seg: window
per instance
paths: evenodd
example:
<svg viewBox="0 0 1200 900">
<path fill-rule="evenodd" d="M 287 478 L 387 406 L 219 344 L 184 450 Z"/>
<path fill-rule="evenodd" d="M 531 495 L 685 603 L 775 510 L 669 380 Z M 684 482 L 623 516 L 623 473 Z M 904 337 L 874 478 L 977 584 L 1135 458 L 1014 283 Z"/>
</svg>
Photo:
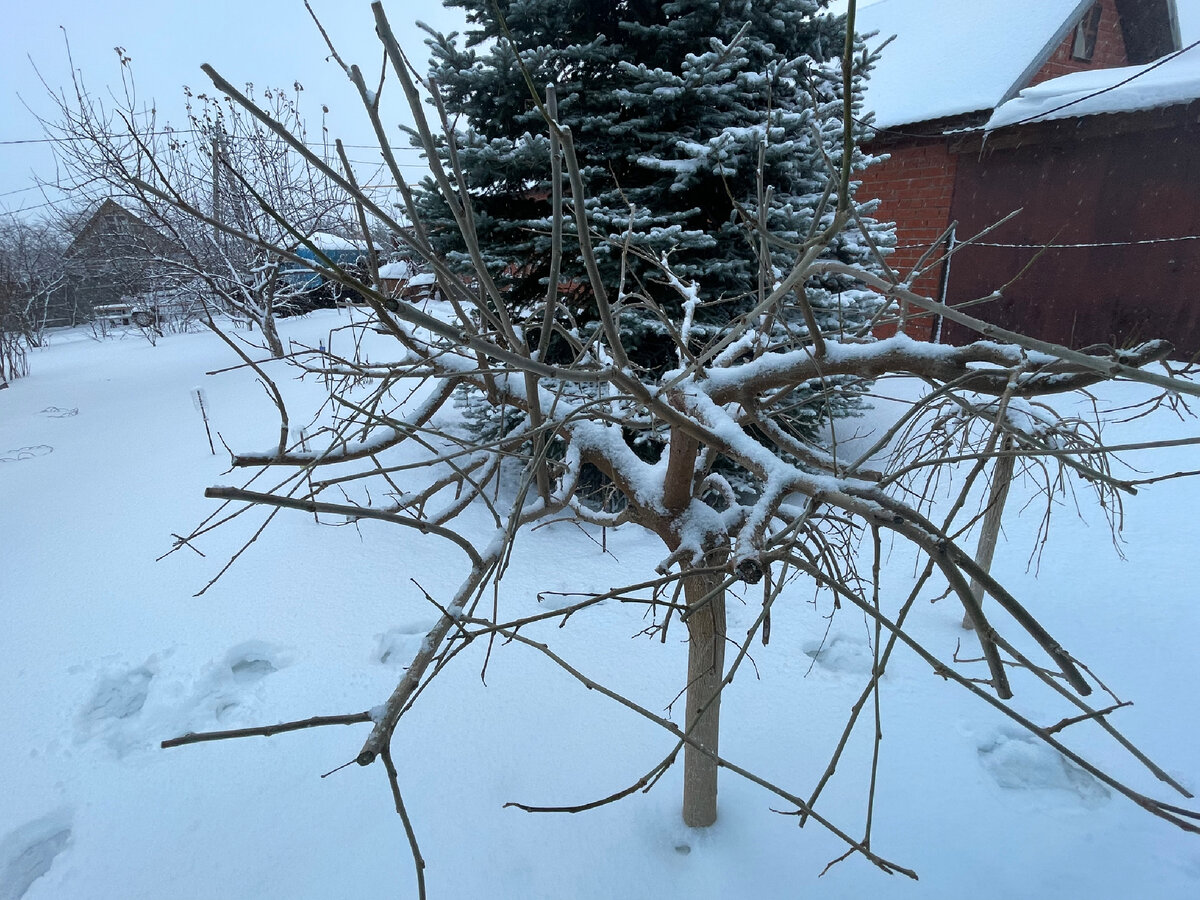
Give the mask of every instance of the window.
<svg viewBox="0 0 1200 900">
<path fill-rule="evenodd" d="M 115 214 L 106 214 L 103 218 L 103 234 L 110 236 L 123 235 L 128 234 L 130 230 L 128 220 L 123 216 Z"/>
<path fill-rule="evenodd" d="M 1076 26 L 1072 43 L 1071 58 L 1077 60 L 1089 62 L 1093 59 L 1097 42 L 1098 28 L 1102 12 L 1102 3 L 1095 3 L 1084 15 Z"/>
</svg>

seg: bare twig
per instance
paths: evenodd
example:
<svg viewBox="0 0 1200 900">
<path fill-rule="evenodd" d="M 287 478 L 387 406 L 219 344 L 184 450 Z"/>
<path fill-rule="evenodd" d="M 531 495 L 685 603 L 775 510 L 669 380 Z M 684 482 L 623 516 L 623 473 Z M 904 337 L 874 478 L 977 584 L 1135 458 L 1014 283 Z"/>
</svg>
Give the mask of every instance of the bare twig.
<svg viewBox="0 0 1200 900">
<path fill-rule="evenodd" d="M 355 714 L 311 717 L 307 719 L 270 725 L 220 731 L 195 733 L 191 732 L 178 737 L 162 741 L 160 745 L 163 749 L 197 743 L 257 736 L 269 737 L 277 734 L 316 727 L 367 723 L 372 721 L 370 710 Z"/>
</svg>

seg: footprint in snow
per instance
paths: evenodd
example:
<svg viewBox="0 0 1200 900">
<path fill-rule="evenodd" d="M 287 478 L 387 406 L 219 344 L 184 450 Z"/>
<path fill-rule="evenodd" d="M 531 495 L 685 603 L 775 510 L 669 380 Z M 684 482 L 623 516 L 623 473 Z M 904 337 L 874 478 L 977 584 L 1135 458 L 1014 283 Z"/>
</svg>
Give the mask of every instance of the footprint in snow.
<svg viewBox="0 0 1200 900">
<path fill-rule="evenodd" d="M 983 767 L 1000 787 L 1013 790 L 1051 790 L 1064 791 L 1077 797 L 1085 807 L 1094 808 L 1109 798 L 1109 789 L 1053 748 L 1029 734 L 1001 730 L 978 746 L 977 751 Z"/>
<path fill-rule="evenodd" d="M 156 659 L 153 657 L 143 665 L 128 669 L 111 670 L 98 678 L 90 696 L 78 714 L 76 722 L 78 738 L 81 742 L 102 736 L 119 755 L 123 755 L 140 741 L 149 741 L 139 720 L 157 671 Z"/>
<path fill-rule="evenodd" d="M 240 684 L 251 684 L 279 670 L 281 655 L 277 649 L 263 642 L 253 641 L 236 646 L 228 652 L 226 659 L 233 680 Z"/>
<path fill-rule="evenodd" d="M 258 687 L 263 680 L 290 662 L 283 650 L 268 643 L 255 640 L 236 645 L 207 668 L 194 682 L 189 698 L 182 703 L 168 699 L 185 697 L 183 685 L 159 677 L 159 655 L 152 656 L 143 665 L 124 669 L 110 669 L 98 677 L 90 695 L 76 716 L 77 735 L 80 742 L 101 738 L 121 757 L 137 747 L 151 748 L 166 736 L 189 730 L 205 730 L 215 723 L 224 723 L 240 711 L 253 706 Z"/>
<path fill-rule="evenodd" d="M 53 452 L 53 447 L 46 445 L 35 445 L 31 446 L 13 449 L 0 453 L 0 463 L 22 461 L 38 457 L 47 455 Z"/>
<path fill-rule="evenodd" d="M 870 674 L 874 664 L 873 652 L 867 644 L 839 635 L 833 635 L 823 642 L 811 641 L 802 646 L 804 654 L 815 661 L 816 665 L 830 672 L 856 674 Z"/>
<path fill-rule="evenodd" d="M 242 643 L 230 649 L 219 663 L 215 663 L 197 683 L 191 707 L 197 710 L 207 710 L 217 722 L 224 722 L 248 705 L 254 688 L 268 676 L 289 664 L 286 654 L 279 648 L 266 642 L 255 640 Z M 198 723 L 197 728 L 206 727 Z"/>
<path fill-rule="evenodd" d="M 71 838 L 71 816 L 68 810 L 60 810 L 22 825 L 9 833 L 0 841 L 0 900 L 20 900 L 36 880 L 50 871 L 55 859 L 67 846 Z"/>
<path fill-rule="evenodd" d="M 128 671 L 102 676 L 95 687 L 92 697 L 82 712 L 84 719 L 94 722 L 110 719 L 126 719 L 137 714 L 143 707 L 148 696 L 149 686 L 154 674 L 146 665 Z"/>
<path fill-rule="evenodd" d="M 377 642 L 373 660 L 384 665 L 397 666 L 406 666 L 410 663 L 426 634 L 433 623 L 415 623 L 391 629 L 385 633 L 376 636 Z"/>
</svg>

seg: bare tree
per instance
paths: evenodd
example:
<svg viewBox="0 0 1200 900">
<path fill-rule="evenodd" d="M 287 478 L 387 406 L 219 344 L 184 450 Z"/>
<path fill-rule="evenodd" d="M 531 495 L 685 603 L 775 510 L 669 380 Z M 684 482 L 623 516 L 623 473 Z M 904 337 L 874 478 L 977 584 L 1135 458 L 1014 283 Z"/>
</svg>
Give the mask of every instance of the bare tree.
<svg viewBox="0 0 1200 900">
<path fill-rule="evenodd" d="M 73 197 L 120 197 L 158 231 L 138 248 L 138 259 L 153 262 L 156 283 L 178 294 L 190 294 L 211 313 L 229 313 L 259 328 L 270 355 L 280 358 L 285 353 L 274 322 L 279 313 L 305 309 L 320 281 L 297 249 L 307 247 L 317 259 L 329 260 L 311 238 L 320 231 L 358 232 L 347 194 L 322 172 L 330 165 L 330 147 L 310 144 L 300 106 L 301 85 L 297 81 L 290 90 L 245 88 L 248 95 L 304 147 L 300 153 L 226 97 L 185 89 L 187 121 L 181 128 L 160 123 L 154 109 L 140 106 L 128 58 L 119 47 L 123 90 L 107 103 L 93 95 L 76 72 L 69 89 L 50 92 L 58 112 L 43 123 L 72 182 Z"/>
<path fill-rule="evenodd" d="M 51 222 L 22 220 L 12 215 L 0 221 L 0 383 L 28 374 L 27 349 L 41 346 L 45 329 L 53 321 L 52 302 L 64 283 L 63 253 L 65 242 L 62 234 Z"/>
<path fill-rule="evenodd" d="M 1096 682 L 1033 613 L 960 544 L 979 513 L 981 479 L 993 459 L 1011 457 L 1055 491 L 1067 477 L 1079 477 L 1113 510 L 1133 486 L 1113 475 L 1098 424 L 1061 416 L 1043 399 L 1118 378 L 1141 382 L 1172 396 L 1200 394 L 1192 383 L 1143 368 L 1170 356 L 1171 345 L 1158 340 L 1120 351 L 1086 354 L 1000 329 L 906 289 L 915 273 L 878 274 L 821 256 L 839 230 L 858 227 L 848 193 L 850 148 L 830 168 L 826 202 L 836 205 L 832 224 L 798 245 L 791 271 L 764 270 L 746 292 L 753 302 L 721 335 L 701 344 L 690 331 L 696 288 L 673 274 L 669 259 L 650 260 L 681 298 L 686 317 L 672 327 L 677 365 L 658 375 L 631 364 L 621 331 L 622 310 L 653 303 L 634 283 L 604 281 L 597 266 L 574 135 L 556 121 L 553 87 L 533 96 L 551 138 L 553 244 L 555 255 L 577 254 L 584 263 L 597 326 L 577 329 L 562 312 L 558 279 L 550 278 L 543 304 L 516 317 L 488 273 L 448 121 L 426 118 L 426 98 L 439 110 L 437 85 L 416 79 L 378 2 L 376 27 L 394 77 L 416 121 L 415 131 L 475 265 L 471 280 L 459 277 L 430 248 L 422 221 L 403 186 L 410 226 L 404 227 L 360 189 L 351 170 L 329 166 L 280 120 L 208 66 L 204 69 L 220 92 L 352 198 L 364 224 L 368 215 L 386 223 L 436 272 L 448 312 L 438 316 L 406 304 L 390 312 L 380 291 L 334 265 L 323 276 L 349 283 L 366 297 L 397 350 L 395 363 L 364 363 L 348 355 L 294 360 L 305 373 L 336 380 L 337 420 L 316 436 L 318 449 L 290 446 L 286 414 L 272 452 L 234 454 L 233 467 L 252 470 L 254 486 L 209 488 L 206 495 L 225 503 L 177 546 L 183 547 L 250 509 L 286 509 L 375 520 L 442 538 L 462 552 L 465 574 L 452 596 L 428 598 L 440 614 L 391 695 L 374 710 L 235 731 L 185 735 L 163 746 L 358 722 L 371 729 L 354 758 L 363 767 L 381 760 L 412 847 L 422 896 L 425 870 L 390 751 L 392 736 L 425 687 L 468 645 L 500 639 L 544 655 L 570 676 L 672 734 L 675 745 L 661 761 L 613 795 L 551 809 L 576 813 L 652 787 L 683 754 L 685 822 L 700 827 L 716 820 L 718 771 L 753 781 L 888 873 L 915 874 L 876 852 L 871 832 L 875 771 L 871 773 L 867 820 L 861 838 L 819 812 L 818 799 L 897 645 L 902 644 L 942 676 L 1003 713 L 1097 779 L 1153 814 L 1195 833 L 1197 814 L 1140 793 L 1062 742 L 1057 733 L 1076 722 L 1093 722 L 1173 791 L 1192 796 L 1112 725 L 1112 708 L 1089 704 Z M 723 691 L 743 669 L 754 640 L 768 641 L 773 606 L 800 578 L 874 622 L 874 665 L 828 769 L 811 790 L 777 784 L 721 753 L 719 719 Z M 631 584 L 538 615 L 506 616 L 502 581 L 515 545 L 530 528 L 561 518 L 608 528 L 639 526 L 662 540 L 662 562 Z M 566 623 L 576 613 L 612 598 L 646 605 L 655 616 L 647 634 L 664 641 L 673 627 L 687 630 L 686 710 L 677 722 L 590 678 L 539 635 L 538 623 Z M 906 311 L 939 315 L 977 330 L 982 340 L 957 347 L 810 329 L 805 284 L 836 273 L 879 293 L 881 322 L 901 320 Z M 847 455 L 835 420 L 821 439 L 795 426 L 796 388 L 863 390 L 891 375 L 917 379 L 929 386 L 865 452 Z M 919 593 L 937 584 L 958 601 L 975 629 L 982 659 L 968 665 L 941 658 L 905 626 Z M 888 616 L 880 603 L 880 545 L 886 537 L 913 546 L 925 563 L 898 615 Z M 1074 710 L 1056 726 L 1040 726 L 1010 705 L 1010 668 L 1027 671 Z M 465 387 L 497 414 L 490 433 L 465 432 L 438 417 Z M 404 185 L 380 116 L 383 81 L 371 88 L 357 66 L 344 66 L 370 117 L 395 181 Z M 761 608 L 745 634 L 728 633 L 725 592 L 745 584 L 762 586 Z M 483 507 L 493 525 L 488 534 L 473 533 L 462 514 Z M 745 222 L 748 236 L 763 247 L 775 239 L 756 221 Z M 137 187 L 162 202 L 180 202 L 148 178 Z M 938 485 L 957 471 L 954 493 L 935 506 Z M 418 464 L 396 460 L 400 446 L 423 457 Z M 492 489 L 507 478 L 509 503 Z M 858 565 L 860 542 L 870 567 Z"/>
</svg>

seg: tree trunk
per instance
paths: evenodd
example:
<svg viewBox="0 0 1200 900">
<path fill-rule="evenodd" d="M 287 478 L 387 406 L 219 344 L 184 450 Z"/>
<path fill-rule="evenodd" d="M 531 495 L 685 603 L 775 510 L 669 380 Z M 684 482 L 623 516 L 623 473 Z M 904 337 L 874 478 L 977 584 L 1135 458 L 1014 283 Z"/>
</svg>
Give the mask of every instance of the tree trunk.
<svg viewBox="0 0 1200 900">
<path fill-rule="evenodd" d="M 285 351 L 275 325 L 275 320 L 272 314 L 268 312 L 260 323 L 263 336 L 266 342 L 269 351 L 274 358 L 283 358 L 285 355 Z"/>
<path fill-rule="evenodd" d="M 1003 511 L 1014 470 L 1015 456 L 999 456 L 994 465 L 988 500 L 988 505 L 983 521 L 974 561 L 985 571 L 989 573 L 1001 526 Z M 970 590 L 978 602 L 982 604 L 984 591 L 978 580 L 972 579 Z M 999 444 L 1000 451 L 1009 451 L 1014 447 L 1011 438 L 1006 436 Z M 969 613 L 964 613 L 962 628 L 973 631 L 974 625 Z"/>
<path fill-rule="evenodd" d="M 723 578 L 718 574 L 691 576 L 685 582 L 686 605 L 694 610 L 688 621 L 689 645 L 686 702 L 686 727 L 695 740 L 714 754 L 718 752 L 720 697 L 718 691 L 723 677 L 726 629 L 725 593 L 722 589 L 706 601 L 708 594 L 721 585 Z M 689 827 L 707 827 L 716 821 L 718 767 L 715 761 L 693 746 L 686 744 L 684 752 L 684 780 L 683 819 Z"/>
</svg>

